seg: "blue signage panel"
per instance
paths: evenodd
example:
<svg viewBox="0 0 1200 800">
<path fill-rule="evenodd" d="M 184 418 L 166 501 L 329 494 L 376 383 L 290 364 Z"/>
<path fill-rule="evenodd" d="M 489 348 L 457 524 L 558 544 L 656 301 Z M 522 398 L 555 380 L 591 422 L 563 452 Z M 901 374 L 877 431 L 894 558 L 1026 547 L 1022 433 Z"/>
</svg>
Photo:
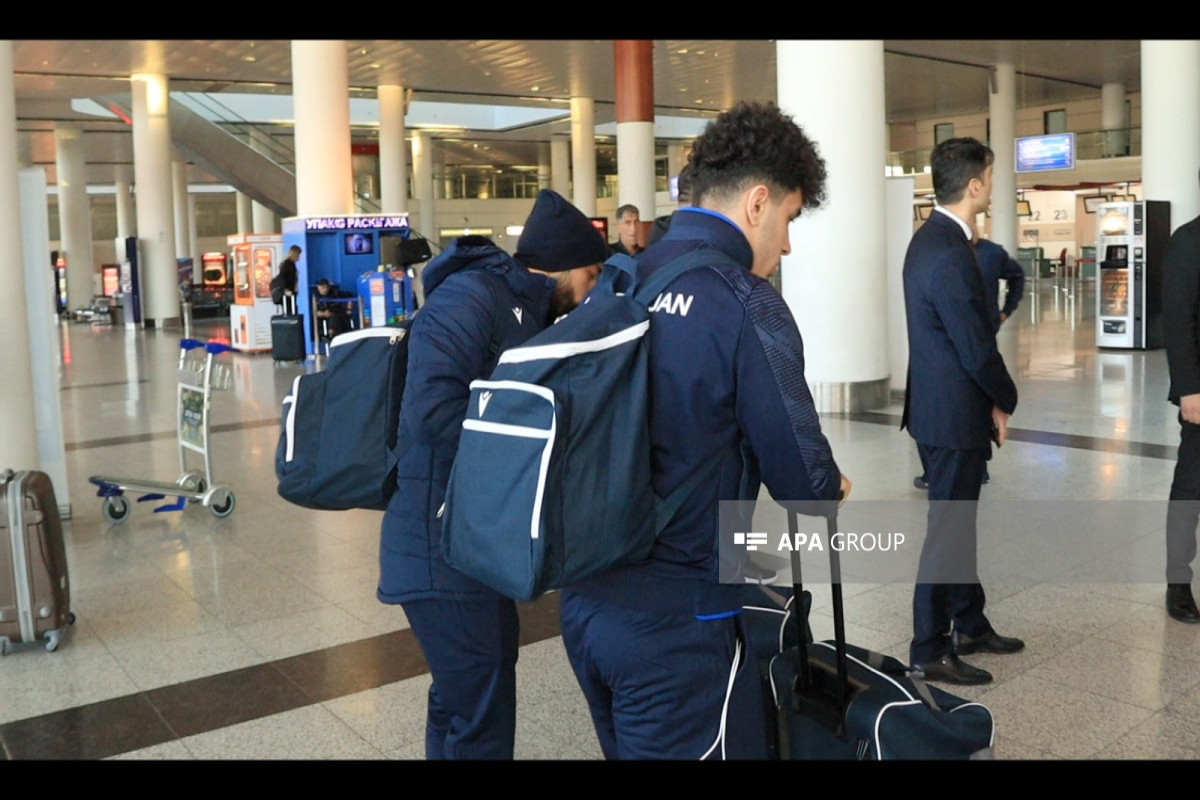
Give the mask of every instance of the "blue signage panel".
<svg viewBox="0 0 1200 800">
<path fill-rule="evenodd" d="M 1073 169 L 1075 165 L 1075 146 L 1074 133 L 1061 133 L 1019 138 L 1015 140 L 1015 169 L 1017 173 L 1051 170 Z"/>
</svg>

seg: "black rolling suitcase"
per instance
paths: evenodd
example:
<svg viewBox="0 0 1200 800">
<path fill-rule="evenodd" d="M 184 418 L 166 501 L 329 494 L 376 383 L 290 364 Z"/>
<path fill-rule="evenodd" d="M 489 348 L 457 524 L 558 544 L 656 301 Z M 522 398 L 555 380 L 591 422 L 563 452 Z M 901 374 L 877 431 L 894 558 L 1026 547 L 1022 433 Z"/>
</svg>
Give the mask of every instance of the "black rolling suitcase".
<svg viewBox="0 0 1200 800">
<path fill-rule="evenodd" d="M 832 760 L 976 759 L 991 758 L 995 732 L 991 714 L 985 705 L 964 700 L 910 676 L 908 668 L 897 659 L 846 644 L 838 551 L 830 546 L 831 578 L 835 640 L 815 642 L 801 632 L 801 615 L 791 615 L 797 646 L 788 647 L 771 658 L 765 673 L 764 697 L 767 703 L 768 741 L 772 756 L 785 760 L 811 759 Z M 804 597 L 798 549 L 791 552 L 794 596 Z M 829 541 L 837 530 L 836 505 L 827 512 Z M 788 511 L 789 529 L 794 536 L 798 529 L 796 512 Z"/>
<path fill-rule="evenodd" d="M 272 352 L 274 363 L 302 361 L 306 358 L 303 324 L 303 317 L 295 313 L 295 297 L 284 296 L 284 313 L 271 317 Z"/>
<path fill-rule="evenodd" d="M 65 544 L 56 500 L 50 478 L 45 472 L 0 470 L 0 654 L 7 654 L 15 644 L 36 642 L 44 639 L 46 650 L 55 651 L 67 625 L 75 621 L 70 609 L 70 596 Z"/>
</svg>

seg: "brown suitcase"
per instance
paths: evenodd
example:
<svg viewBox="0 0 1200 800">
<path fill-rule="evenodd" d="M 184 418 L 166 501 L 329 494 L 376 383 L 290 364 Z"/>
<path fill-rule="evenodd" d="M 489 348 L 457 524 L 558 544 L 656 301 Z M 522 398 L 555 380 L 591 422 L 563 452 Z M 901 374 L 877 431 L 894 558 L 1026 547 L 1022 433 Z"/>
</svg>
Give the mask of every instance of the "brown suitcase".
<svg viewBox="0 0 1200 800">
<path fill-rule="evenodd" d="M 45 472 L 2 470 L 0 474 L 0 654 L 6 654 L 18 643 L 30 643 L 44 639 L 46 650 L 55 651 L 67 625 L 75 621 L 71 612 L 67 562 L 61 522 L 51 480 Z"/>
</svg>

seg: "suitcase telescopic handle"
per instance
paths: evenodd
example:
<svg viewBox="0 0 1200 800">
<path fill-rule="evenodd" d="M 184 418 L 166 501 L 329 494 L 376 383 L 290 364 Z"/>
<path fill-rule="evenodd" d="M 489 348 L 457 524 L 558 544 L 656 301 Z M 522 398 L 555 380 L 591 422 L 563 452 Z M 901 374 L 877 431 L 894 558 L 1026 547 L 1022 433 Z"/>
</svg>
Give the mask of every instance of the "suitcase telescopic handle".
<svg viewBox="0 0 1200 800">
<path fill-rule="evenodd" d="M 836 501 L 824 504 L 819 513 L 825 517 L 830 555 L 831 598 L 833 603 L 835 643 L 837 674 L 837 702 L 840 709 L 845 710 L 848 691 L 848 662 L 846 647 L 844 612 L 839 553 L 833 546 L 832 539 L 838 528 L 838 505 L 843 498 L 840 491 Z M 803 585 L 799 548 L 793 546 L 789 553 L 793 578 L 794 605 L 800 653 L 796 679 L 797 689 L 805 691 L 811 688 L 813 682 L 803 621 L 800 614 Z M 788 509 L 789 534 L 794 538 L 799 528 L 797 511 Z"/>
</svg>

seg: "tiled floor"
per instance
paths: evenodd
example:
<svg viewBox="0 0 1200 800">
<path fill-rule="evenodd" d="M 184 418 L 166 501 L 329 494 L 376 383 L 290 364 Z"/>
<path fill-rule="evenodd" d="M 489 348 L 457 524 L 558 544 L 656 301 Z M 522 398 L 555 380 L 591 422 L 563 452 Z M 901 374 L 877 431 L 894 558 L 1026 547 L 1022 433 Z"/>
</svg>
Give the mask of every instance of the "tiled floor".
<svg viewBox="0 0 1200 800">
<path fill-rule="evenodd" d="M 89 475 L 173 480 L 179 473 L 174 425 L 178 334 L 64 324 L 63 413 L 73 517 L 66 525 L 76 623 L 57 652 L 25 647 L 0 659 L 0 752 L 10 759 L 421 759 L 427 669 L 400 610 L 376 601 L 378 512 L 307 512 L 277 497 L 273 469 L 280 401 L 303 366 L 274 364 L 269 354 L 231 354 L 233 388 L 213 395 L 213 478 L 235 488 L 237 509 L 221 520 L 199 507 L 159 514 L 140 504 L 120 526 L 104 523 Z M 956 691 L 991 707 L 997 723 L 998 759 L 1195 759 L 1200 753 L 1200 630 L 1167 619 L 1159 582 L 1000 582 L 980 563 L 991 617 L 999 630 L 1024 637 L 1029 646 L 1018 656 L 974 658 L 997 677 L 993 685 Z M 1162 526 L 1178 434 L 1174 409 L 1165 401 L 1167 382 L 1164 352 L 1098 352 L 1094 346 L 1093 287 L 1060 287 L 1045 279 L 1000 333 L 1000 346 L 1021 391 L 1010 442 L 994 457 L 981 511 L 1034 502 L 1125 501 L 1146 503 L 1149 523 L 1108 556 L 1114 562 L 1144 561 L 1151 576 L 1161 558 Z M 551 595 L 522 607 L 523 641 L 518 669 L 517 756 L 522 759 L 598 759 L 600 752 L 558 635 L 556 598 Z M 855 481 L 852 501 L 925 501 L 910 483 L 920 467 L 910 438 L 897 429 L 899 405 L 870 413 L 823 419 L 841 468 Z M 846 585 L 849 641 L 905 658 L 911 631 L 911 585 L 904 583 Z M 827 587 L 815 586 L 813 625 L 818 639 L 833 635 Z M 221 325 L 198 320 L 197 336 L 223 336 Z"/>
</svg>

